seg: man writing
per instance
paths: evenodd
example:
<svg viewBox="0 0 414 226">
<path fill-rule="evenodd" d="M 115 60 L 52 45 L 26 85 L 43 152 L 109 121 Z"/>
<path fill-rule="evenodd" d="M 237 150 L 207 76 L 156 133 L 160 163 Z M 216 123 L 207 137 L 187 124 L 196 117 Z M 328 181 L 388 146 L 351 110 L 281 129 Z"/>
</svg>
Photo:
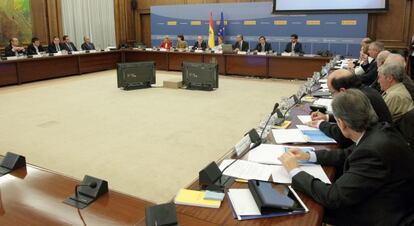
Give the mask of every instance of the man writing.
<svg viewBox="0 0 414 226">
<path fill-rule="evenodd" d="M 325 222 L 330 224 L 339 225 L 410 225 L 414 222 L 414 207 L 412 203 L 414 196 L 412 189 L 414 185 L 414 154 L 409 148 L 408 144 L 394 128 L 387 123 L 377 123 L 377 117 L 367 97 L 360 90 L 350 89 L 335 96 L 332 103 L 333 112 L 339 127 L 345 137 L 351 139 L 354 143 L 349 149 L 327 150 L 306 153 L 298 149 L 292 149 L 280 157 L 282 164 L 292 177 L 292 188 L 306 194 L 326 208 Z M 300 169 L 297 160 L 315 162 L 320 164 L 343 168 L 342 174 L 333 184 L 326 184 Z"/>
</svg>

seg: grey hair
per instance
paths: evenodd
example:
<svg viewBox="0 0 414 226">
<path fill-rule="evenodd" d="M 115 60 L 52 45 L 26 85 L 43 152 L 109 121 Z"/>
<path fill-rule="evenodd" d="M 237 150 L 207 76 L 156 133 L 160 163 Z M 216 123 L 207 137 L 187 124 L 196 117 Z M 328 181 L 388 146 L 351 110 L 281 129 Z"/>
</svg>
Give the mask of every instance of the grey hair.
<svg viewBox="0 0 414 226">
<path fill-rule="evenodd" d="M 366 95 L 357 89 L 349 89 L 344 92 L 340 92 L 340 93 L 336 95 L 332 102 L 332 105 L 334 116 L 343 120 L 348 127 L 357 132 L 362 132 L 366 130 L 370 126 L 378 121 L 378 117 L 373 108 L 369 100 Z"/>
<path fill-rule="evenodd" d="M 376 41 L 371 43 L 370 42 L 370 46 L 375 47 L 375 50 L 376 48 L 379 52 L 384 50 L 384 44 L 382 42 Z"/>
<path fill-rule="evenodd" d="M 405 74 L 405 70 L 404 66 L 398 63 L 396 63 L 390 62 L 392 63 L 387 63 L 382 65 L 379 69 L 379 73 L 385 76 L 392 76 L 394 80 L 398 82 L 402 82 L 404 78 Z"/>
</svg>

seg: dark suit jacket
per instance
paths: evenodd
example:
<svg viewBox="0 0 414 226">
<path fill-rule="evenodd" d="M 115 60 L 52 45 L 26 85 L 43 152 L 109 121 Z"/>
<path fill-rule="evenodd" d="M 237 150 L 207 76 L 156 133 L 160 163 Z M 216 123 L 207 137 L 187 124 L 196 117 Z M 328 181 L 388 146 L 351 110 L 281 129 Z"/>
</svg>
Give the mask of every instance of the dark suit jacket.
<svg viewBox="0 0 414 226">
<path fill-rule="evenodd" d="M 204 51 L 207 47 L 207 45 L 205 41 L 203 40 L 201 44 L 201 49 Z M 194 44 L 194 47 L 193 45 L 192 50 L 196 50 L 198 48 L 198 44 L 199 44 L 197 40 Z"/>
<path fill-rule="evenodd" d="M 81 46 L 82 50 L 95 50 L 95 47 L 93 43 L 89 43 L 89 45 L 85 43 L 84 42 Z"/>
<path fill-rule="evenodd" d="M 27 49 L 27 54 L 30 55 L 36 55 L 37 53 L 35 48 L 33 44 L 30 44 Z M 45 52 L 45 50 L 41 45 L 38 47 L 38 51 L 41 52 Z"/>
<path fill-rule="evenodd" d="M 245 41 L 243 41 L 242 44 L 241 48 L 240 46 L 240 42 L 237 42 L 233 45 L 233 49 L 239 49 L 241 51 L 245 51 L 245 52 L 249 50 L 249 43 Z"/>
<path fill-rule="evenodd" d="M 10 45 L 9 45 L 5 47 L 5 57 L 7 57 L 16 56 L 16 52 L 13 52 L 12 49 L 13 47 Z M 25 53 L 24 49 L 23 51 L 20 51 L 17 53 L 21 54 L 25 54 Z"/>
<path fill-rule="evenodd" d="M 49 44 L 48 48 L 48 52 L 51 53 L 57 53 L 58 51 L 56 48 L 56 47 L 54 43 L 50 43 L 52 44 Z M 60 50 L 60 51 L 64 50 L 64 49 L 61 43 L 59 44 Z"/>
<path fill-rule="evenodd" d="M 326 208 L 329 214 L 327 218 L 333 220 L 329 223 L 336 225 L 374 225 L 378 226 L 401 225 L 412 225 L 407 222 L 408 218 L 414 221 L 413 214 L 414 210 L 412 202 L 414 198 L 414 154 L 398 132 L 389 123 L 380 123 L 367 130 L 358 144 L 352 146 L 348 149 L 343 149 L 327 151 L 316 151 L 318 164 L 334 166 L 343 166 L 343 174 L 335 182 L 330 185 L 324 183 L 305 172 L 300 172 L 292 178 L 292 185 L 294 189 L 305 193 Z"/>
<path fill-rule="evenodd" d="M 369 87 L 365 86 L 360 88 L 360 89 L 369 99 L 372 106 L 378 117 L 378 122 L 385 122 L 392 123 L 392 117 L 390 112 L 387 106 L 382 97 L 377 91 Z M 336 123 L 325 122 L 321 122 L 318 128 L 328 136 L 336 140 L 338 144 L 342 147 L 348 147 L 353 144 L 353 141 L 343 136 L 341 131 Z M 333 122 L 334 117 L 330 114 L 330 118 Z"/>
<path fill-rule="evenodd" d="M 374 60 L 369 64 L 360 66 L 364 69 L 365 73 L 359 76 L 359 77 L 364 85 L 369 86 L 371 86 L 370 85 L 374 87 L 376 86 L 375 83 L 377 79 L 378 74 L 378 70 L 376 60 Z"/>
<path fill-rule="evenodd" d="M 62 46 L 66 51 L 71 52 L 72 52 L 72 50 L 75 51 L 77 51 L 77 49 L 73 42 L 70 42 L 69 44 L 72 48 L 72 49 L 71 51 L 69 47 L 66 43 L 61 43 Z"/>
<path fill-rule="evenodd" d="M 294 51 L 296 53 L 304 53 L 303 49 L 302 48 L 302 44 L 299 42 L 297 42 L 295 46 Z M 291 42 L 287 43 L 287 44 L 285 48 L 285 52 L 289 52 L 288 53 L 292 52 L 292 43 Z"/>
<path fill-rule="evenodd" d="M 266 52 L 272 50 L 271 44 L 267 42 L 265 44 L 265 49 L 264 51 Z M 256 45 L 255 51 L 256 49 L 258 52 L 262 52 L 262 46 L 260 42 Z"/>
</svg>

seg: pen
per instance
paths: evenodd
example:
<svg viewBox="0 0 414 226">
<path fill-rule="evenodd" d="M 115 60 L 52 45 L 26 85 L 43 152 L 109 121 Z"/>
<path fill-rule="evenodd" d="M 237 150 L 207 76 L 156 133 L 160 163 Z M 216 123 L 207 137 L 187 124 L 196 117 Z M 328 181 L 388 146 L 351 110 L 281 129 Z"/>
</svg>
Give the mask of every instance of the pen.
<svg viewBox="0 0 414 226">
<path fill-rule="evenodd" d="M 249 180 L 239 179 L 235 179 L 236 182 L 243 183 L 247 183 L 248 181 Z"/>
</svg>

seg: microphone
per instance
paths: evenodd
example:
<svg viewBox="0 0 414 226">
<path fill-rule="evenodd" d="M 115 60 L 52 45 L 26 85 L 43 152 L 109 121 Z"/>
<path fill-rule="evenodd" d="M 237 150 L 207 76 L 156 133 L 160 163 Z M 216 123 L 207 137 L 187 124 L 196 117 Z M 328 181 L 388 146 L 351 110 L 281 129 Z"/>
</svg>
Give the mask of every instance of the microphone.
<svg viewBox="0 0 414 226">
<path fill-rule="evenodd" d="M 271 114 L 268 119 L 260 135 L 259 139 L 258 139 L 254 142 L 254 146 L 247 151 L 241 155 L 239 156 L 235 159 L 220 172 L 224 173 L 226 169 L 227 169 L 232 165 L 238 160 L 242 158 L 253 149 L 260 145 L 262 143 L 262 139 L 263 133 L 272 116 L 277 110 L 279 106 L 279 103 L 275 103 L 274 107 Z M 226 183 L 229 179 L 228 179 L 224 182 Z"/>
<path fill-rule="evenodd" d="M 263 134 L 268 124 L 274 113 L 276 113 L 277 109 L 278 111 L 279 103 L 275 103 L 274 107 L 268 119 L 265 124 L 265 126 L 264 126 L 260 135 L 260 139 L 262 139 Z"/>
<path fill-rule="evenodd" d="M 78 198 L 78 188 L 84 186 L 91 187 L 89 188 L 93 189 L 97 187 L 97 183 L 95 181 L 87 184 L 79 184 L 75 186 L 75 193 L 76 201 L 79 202 L 80 202 Z M 81 213 L 78 205 L 76 205 L 77 211 L 80 218 L 84 226 L 88 226 L 87 225 Z"/>
<path fill-rule="evenodd" d="M 287 109 L 283 115 L 283 117 L 279 120 L 278 121 L 277 125 L 281 125 L 286 119 L 286 116 L 289 111 L 298 104 L 300 103 L 302 98 L 307 95 L 307 93 L 303 93 L 301 97 L 298 99 L 296 98 L 294 98 L 298 100 L 296 101 L 295 102 L 295 103 Z M 295 94 L 294 97 L 296 97 Z"/>
<path fill-rule="evenodd" d="M 89 188 L 93 189 L 97 187 L 97 183 L 95 181 L 87 184 L 79 184 L 75 186 L 75 196 L 78 201 L 78 188 L 81 187 L 85 186 L 87 187 L 91 187 Z"/>
</svg>

